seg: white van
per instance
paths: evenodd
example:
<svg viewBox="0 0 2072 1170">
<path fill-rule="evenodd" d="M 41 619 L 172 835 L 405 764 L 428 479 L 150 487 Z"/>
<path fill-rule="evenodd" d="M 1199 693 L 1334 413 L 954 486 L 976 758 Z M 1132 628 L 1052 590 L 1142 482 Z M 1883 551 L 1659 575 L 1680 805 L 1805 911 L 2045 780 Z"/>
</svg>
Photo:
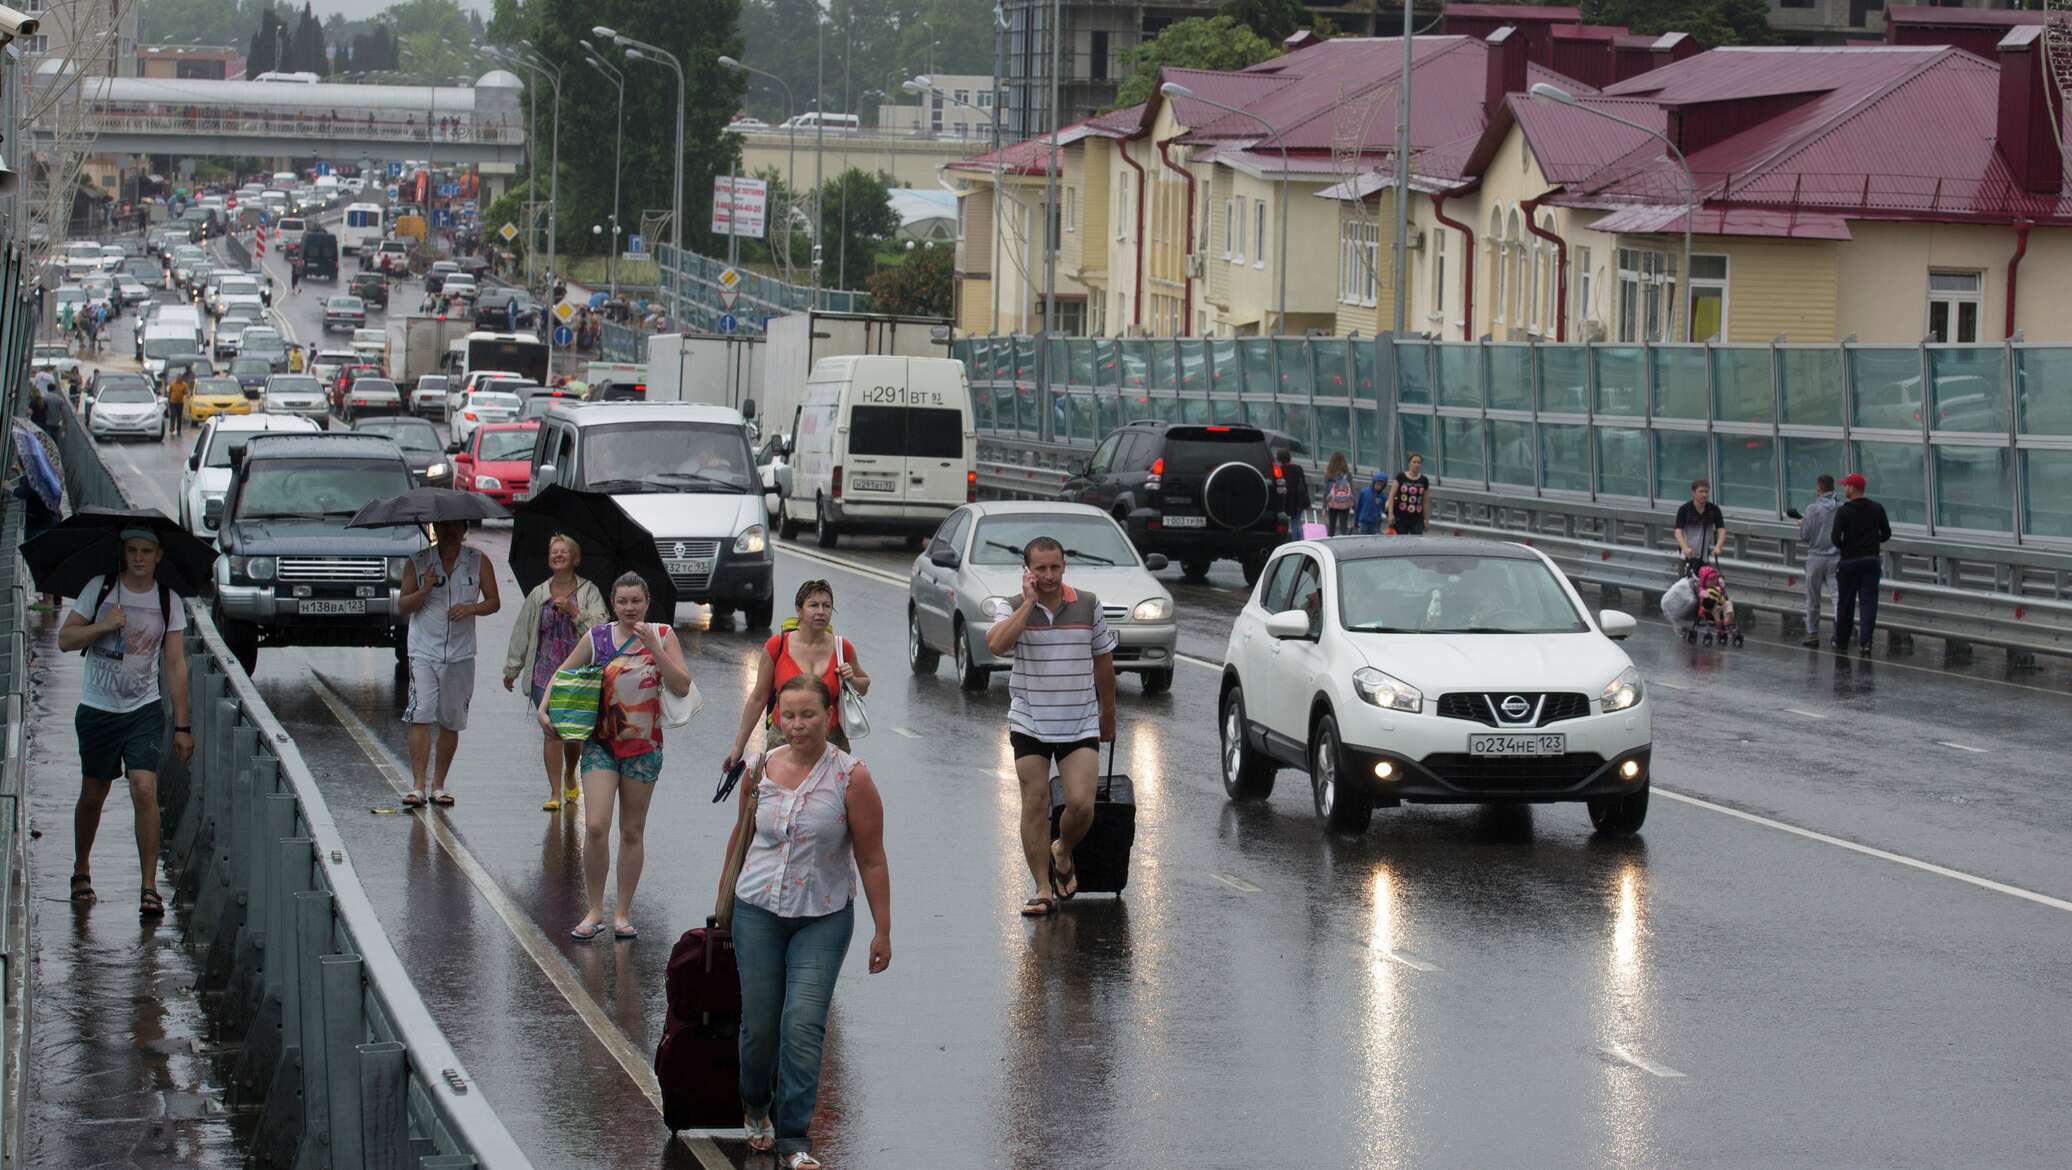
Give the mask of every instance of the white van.
<svg viewBox="0 0 2072 1170">
<path fill-rule="evenodd" d="M 779 534 L 789 539 L 810 524 L 820 547 L 832 548 L 841 534 L 892 533 L 917 541 L 931 533 L 952 510 L 976 499 L 976 437 L 964 364 L 956 359 L 856 355 L 821 359 L 812 369 L 792 429 L 789 467 L 779 474 Z"/>
<path fill-rule="evenodd" d="M 807 112 L 796 116 L 786 121 L 778 128 L 801 129 L 817 129 L 823 127 L 827 130 L 838 132 L 856 132 L 861 128 L 859 115 L 853 114 Z"/>
<path fill-rule="evenodd" d="M 278 221 L 277 241 L 284 254 L 291 254 L 299 248 L 307 228 L 306 220 L 299 217 L 285 217 Z"/>
</svg>

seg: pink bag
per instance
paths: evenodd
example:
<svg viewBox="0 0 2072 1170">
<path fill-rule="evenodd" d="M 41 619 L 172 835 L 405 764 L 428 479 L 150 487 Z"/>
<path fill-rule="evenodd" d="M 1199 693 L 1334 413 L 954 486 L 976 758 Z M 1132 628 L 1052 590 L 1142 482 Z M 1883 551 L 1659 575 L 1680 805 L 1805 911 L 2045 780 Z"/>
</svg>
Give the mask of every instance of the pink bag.
<svg viewBox="0 0 2072 1170">
<path fill-rule="evenodd" d="M 1301 538 L 1305 540 L 1326 540 L 1328 535 L 1328 530 L 1325 524 L 1313 522 L 1305 522 L 1301 529 Z"/>
</svg>

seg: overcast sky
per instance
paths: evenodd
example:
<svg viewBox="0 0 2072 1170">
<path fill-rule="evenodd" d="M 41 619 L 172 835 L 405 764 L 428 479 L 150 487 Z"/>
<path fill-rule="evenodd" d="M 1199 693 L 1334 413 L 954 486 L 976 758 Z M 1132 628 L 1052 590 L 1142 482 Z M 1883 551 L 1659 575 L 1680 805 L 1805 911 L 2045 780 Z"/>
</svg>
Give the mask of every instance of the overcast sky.
<svg viewBox="0 0 2072 1170">
<path fill-rule="evenodd" d="M 351 19 L 360 19 L 372 16 L 386 9 L 395 0 L 312 0 L 312 9 L 321 21 L 335 12 Z M 490 15 L 490 0 L 458 0 L 463 8 L 478 11 L 486 18 Z"/>
</svg>

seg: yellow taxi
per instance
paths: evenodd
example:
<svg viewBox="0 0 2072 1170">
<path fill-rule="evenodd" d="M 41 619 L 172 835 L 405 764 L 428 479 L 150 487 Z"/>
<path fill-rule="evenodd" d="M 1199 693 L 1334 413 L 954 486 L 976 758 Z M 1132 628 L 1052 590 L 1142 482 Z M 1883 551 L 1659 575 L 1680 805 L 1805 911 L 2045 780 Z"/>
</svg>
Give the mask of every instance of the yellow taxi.
<svg viewBox="0 0 2072 1170">
<path fill-rule="evenodd" d="M 218 414 L 243 415 L 251 413 L 252 407 L 236 377 L 218 376 L 205 376 L 196 379 L 186 403 L 187 419 L 198 422 Z"/>
</svg>

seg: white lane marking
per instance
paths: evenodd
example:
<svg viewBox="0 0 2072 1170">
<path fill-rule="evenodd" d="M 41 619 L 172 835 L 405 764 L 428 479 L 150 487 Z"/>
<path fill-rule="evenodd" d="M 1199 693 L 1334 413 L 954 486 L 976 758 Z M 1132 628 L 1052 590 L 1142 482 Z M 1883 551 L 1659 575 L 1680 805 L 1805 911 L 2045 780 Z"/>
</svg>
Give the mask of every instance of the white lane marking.
<svg viewBox="0 0 2072 1170">
<path fill-rule="evenodd" d="M 779 542 L 775 547 L 782 553 L 820 562 L 871 579 L 906 589 L 911 587 L 910 580 L 859 562 Z M 1175 660 L 1220 673 L 1223 669 L 1223 663 L 1175 652 Z"/>
<path fill-rule="evenodd" d="M 2018 898 L 2061 911 L 2072 912 L 2072 902 L 1915 858 L 1855 842 L 1744 811 L 1655 785 L 1651 791 L 1669 799 L 1773 829 L 1962 882 L 1990 891 Z"/>
<path fill-rule="evenodd" d="M 1612 1044 L 1602 1050 L 1605 1054 L 1659 1078 L 1672 1079 L 1685 1078 L 1686 1074 L 1670 1067 L 1634 1054 L 1627 1050 L 1623 1045 Z"/>
<path fill-rule="evenodd" d="M 892 728 L 894 733 L 906 738 L 913 739 L 921 738 L 920 733 L 908 728 L 901 726 L 896 726 Z"/>
<path fill-rule="evenodd" d="M 1786 708 L 1787 713 L 1790 713 L 1804 717 L 1817 720 L 1825 720 L 1829 716 L 1808 710 L 1797 708 Z"/>
<path fill-rule="evenodd" d="M 1216 872 L 1211 875 L 1216 881 L 1242 893 L 1255 893 L 1262 892 L 1262 888 L 1244 879 L 1225 872 Z"/>
<path fill-rule="evenodd" d="M 1656 686 L 1672 690 L 1685 690 L 1690 688 L 1685 684 L 1675 683 L 1651 678 L 1646 680 L 1649 685 Z"/>
<path fill-rule="evenodd" d="M 1403 953 L 1399 951 L 1390 950 L 1380 952 L 1385 958 L 1418 971 L 1428 973 L 1440 971 L 1437 965 Z"/>
<path fill-rule="evenodd" d="M 160 483 L 157 477 L 149 475 L 134 463 L 127 451 L 117 445 L 95 443 L 96 447 L 105 453 L 112 451 L 130 473 L 129 479 L 133 482 L 141 481 L 157 499 L 166 504 L 166 515 L 177 521 L 179 510 L 176 503 Z"/>
<path fill-rule="evenodd" d="M 1951 741 L 1933 741 L 1938 745 L 1966 752 L 1982 754 L 1988 754 L 1990 749 L 1968 745 Z"/>
<path fill-rule="evenodd" d="M 539 969 L 659 1113 L 662 1107 L 659 1085 L 647 1055 L 641 1052 L 591 995 L 539 927 L 509 898 L 481 863 L 445 822 L 444 815 L 427 808 L 417 815 L 446 854 L 454 861 Z M 361 753 L 400 797 L 412 787 L 399 762 L 314 668 L 307 667 L 311 688 L 355 742 Z M 684 1134 L 684 1140 L 703 1166 L 714 1169 L 730 1165 L 711 1143 L 709 1134 Z"/>
</svg>

